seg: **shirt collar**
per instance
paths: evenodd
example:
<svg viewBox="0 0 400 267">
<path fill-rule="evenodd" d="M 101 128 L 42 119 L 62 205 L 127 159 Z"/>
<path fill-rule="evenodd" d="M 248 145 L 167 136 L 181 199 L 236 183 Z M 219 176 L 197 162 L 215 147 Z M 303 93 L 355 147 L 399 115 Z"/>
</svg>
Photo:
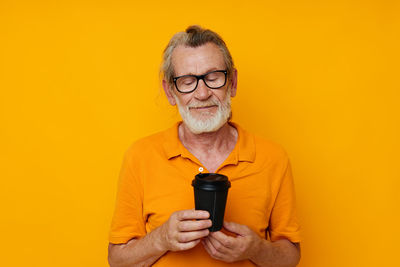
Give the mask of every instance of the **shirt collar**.
<svg viewBox="0 0 400 267">
<path fill-rule="evenodd" d="M 164 138 L 163 145 L 164 151 L 168 159 L 170 159 L 177 156 L 182 155 L 182 148 L 183 146 L 179 139 L 178 129 L 179 125 L 182 122 L 176 122 L 171 128 L 167 129 L 164 133 Z"/>
<path fill-rule="evenodd" d="M 229 122 L 232 126 L 236 128 L 238 132 L 238 140 L 233 152 L 237 153 L 237 157 L 238 161 L 245 161 L 254 162 L 256 154 L 256 150 L 254 136 L 246 131 L 241 127 L 237 124 L 233 122 Z"/>
<path fill-rule="evenodd" d="M 234 149 L 231 153 L 227 160 L 232 161 L 234 162 L 228 162 L 234 164 L 239 161 L 243 161 L 254 162 L 256 152 L 254 136 L 246 131 L 237 124 L 233 122 L 229 122 L 232 126 L 236 128 L 238 133 L 238 139 Z M 164 132 L 164 138 L 163 147 L 167 158 L 170 159 L 175 157 L 180 156 L 188 158 L 195 158 L 183 145 L 179 139 L 178 128 L 181 122 L 181 121 L 175 124 Z"/>
</svg>

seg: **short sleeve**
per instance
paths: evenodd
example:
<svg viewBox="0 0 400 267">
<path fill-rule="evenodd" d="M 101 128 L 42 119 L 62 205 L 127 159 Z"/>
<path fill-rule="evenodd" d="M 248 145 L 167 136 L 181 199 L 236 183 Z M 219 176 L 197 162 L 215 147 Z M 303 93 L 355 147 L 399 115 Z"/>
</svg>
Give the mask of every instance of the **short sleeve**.
<svg viewBox="0 0 400 267">
<path fill-rule="evenodd" d="M 294 243 L 300 242 L 300 227 L 297 215 L 296 208 L 296 204 L 294 184 L 290 163 L 288 159 L 286 159 L 280 185 L 271 214 L 269 226 L 268 230 L 271 241 L 275 241 L 281 239 L 287 239 Z"/>
<path fill-rule="evenodd" d="M 144 236 L 146 234 L 145 227 L 145 223 L 142 212 L 143 208 L 143 192 L 140 180 L 135 176 L 132 164 L 131 150 L 128 150 L 125 154 L 119 178 L 115 209 L 109 234 L 109 242 L 114 244 L 127 243 L 130 239 Z"/>
</svg>

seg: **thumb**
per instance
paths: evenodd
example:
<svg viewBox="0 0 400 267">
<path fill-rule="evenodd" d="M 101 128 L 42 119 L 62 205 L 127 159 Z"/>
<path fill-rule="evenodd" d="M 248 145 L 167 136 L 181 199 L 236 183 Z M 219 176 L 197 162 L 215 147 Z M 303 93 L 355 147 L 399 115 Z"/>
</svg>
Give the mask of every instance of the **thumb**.
<svg viewBox="0 0 400 267">
<path fill-rule="evenodd" d="M 237 223 L 224 221 L 223 224 L 224 228 L 231 232 L 235 233 L 239 235 L 244 236 L 248 235 L 248 227 L 244 225 L 239 224 Z"/>
</svg>

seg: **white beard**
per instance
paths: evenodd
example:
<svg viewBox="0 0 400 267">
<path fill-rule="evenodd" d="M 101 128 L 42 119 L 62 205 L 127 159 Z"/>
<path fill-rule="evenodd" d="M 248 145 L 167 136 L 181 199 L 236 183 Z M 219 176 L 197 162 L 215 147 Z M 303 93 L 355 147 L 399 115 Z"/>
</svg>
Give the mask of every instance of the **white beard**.
<svg viewBox="0 0 400 267">
<path fill-rule="evenodd" d="M 227 122 L 231 115 L 231 102 L 230 91 L 228 88 L 224 101 L 220 102 L 216 100 L 211 99 L 206 101 L 197 101 L 194 103 L 192 103 L 185 107 L 181 104 L 177 96 L 173 94 L 175 99 L 181 116 L 183 121 L 192 133 L 198 134 L 217 131 L 219 129 Z M 218 107 L 217 112 L 211 117 L 201 118 L 199 119 L 191 115 L 190 108 L 199 107 L 209 106 L 212 105 L 217 105 Z M 210 115 L 206 111 L 204 115 Z"/>
</svg>

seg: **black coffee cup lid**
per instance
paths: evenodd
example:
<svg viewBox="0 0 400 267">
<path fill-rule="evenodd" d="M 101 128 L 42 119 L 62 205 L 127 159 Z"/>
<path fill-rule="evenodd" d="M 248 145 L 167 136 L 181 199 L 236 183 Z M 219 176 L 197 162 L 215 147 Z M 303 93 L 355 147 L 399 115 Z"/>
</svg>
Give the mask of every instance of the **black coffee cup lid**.
<svg viewBox="0 0 400 267">
<path fill-rule="evenodd" d="M 195 176 L 195 178 L 192 182 L 192 186 L 198 189 L 209 191 L 221 191 L 226 190 L 231 186 L 230 181 L 229 181 L 227 176 L 221 174 L 213 173 L 200 173 Z"/>
</svg>

